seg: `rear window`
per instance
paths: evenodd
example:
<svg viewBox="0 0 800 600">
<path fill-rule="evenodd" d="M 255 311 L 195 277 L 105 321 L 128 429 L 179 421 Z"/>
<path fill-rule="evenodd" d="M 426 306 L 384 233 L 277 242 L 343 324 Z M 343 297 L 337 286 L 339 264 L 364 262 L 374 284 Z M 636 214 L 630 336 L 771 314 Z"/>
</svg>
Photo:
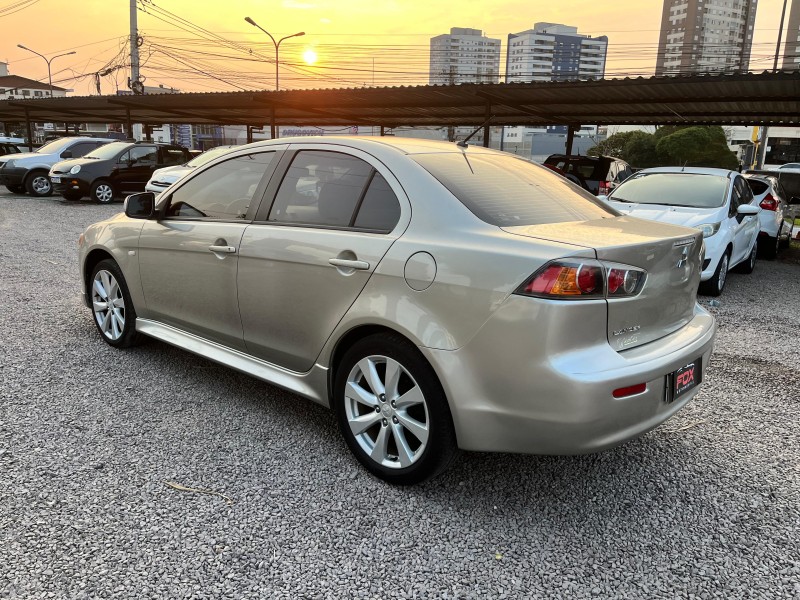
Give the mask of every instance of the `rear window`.
<svg viewBox="0 0 800 600">
<path fill-rule="evenodd" d="M 750 178 L 745 178 L 748 184 L 752 191 L 755 195 L 759 195 L 765 193 L 769 187 L 768 183 L 762 180 Z"/>
<path fill-rule="evenodd" d="M 639 173 L 628 179 L 615 189 L 609 197 L 611 201 L 645 204 L 652 204 L 698 208 L 715 208 L 723 206 L 727 198 L 728 178 L 724 176 L 690 173 Z"/>
<path fill-rule="evenodd" d="M 617 212 L 551 170 L 510 155 L 494 154 L 469 154 L 465 152 L 411 155 L 413 159 L 440 181 L 447 189 L 481 220 L 499 227 L 589 220 L 617 216 Z"/>
</svg>

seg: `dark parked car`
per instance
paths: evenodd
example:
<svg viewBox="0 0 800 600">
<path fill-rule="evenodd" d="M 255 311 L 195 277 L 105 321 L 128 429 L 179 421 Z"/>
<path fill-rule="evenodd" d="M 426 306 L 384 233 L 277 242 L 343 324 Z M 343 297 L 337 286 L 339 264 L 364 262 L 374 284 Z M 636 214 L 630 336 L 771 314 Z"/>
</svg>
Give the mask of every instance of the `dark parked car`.
<svg viewBox="0 0 800 600">
<path fill-rule="evenodd" d="M 112 202 L 117 195 L 143 191 L 154 170 L 164 167 L 183 164 L 191 158 L 189 153 L 184 147 L 148 142 L 113 142 L 101 147 L 79 159 L 62 161 L 52 167 L 49 174 L 55 190 L 68 200 L 75 200 L 88 195 L 92 200 L 102 203 Z"/>
<path fill-rule="evenodd" d="M 0 156 L 11 154 L 18 154 L 23 151 L 15 144 L 7 142 L 0 142 Z"/>
<path fill-rule="evenodd" d="M 606 195 L 626 179 L 634 172 L 628 163 L 618 158 L 602 156 L 598 157 L 555 154 L 548 157 L 545 161 L 545 166 L 563 173 L 566 178 L 596 195 Z"/>
</svg>

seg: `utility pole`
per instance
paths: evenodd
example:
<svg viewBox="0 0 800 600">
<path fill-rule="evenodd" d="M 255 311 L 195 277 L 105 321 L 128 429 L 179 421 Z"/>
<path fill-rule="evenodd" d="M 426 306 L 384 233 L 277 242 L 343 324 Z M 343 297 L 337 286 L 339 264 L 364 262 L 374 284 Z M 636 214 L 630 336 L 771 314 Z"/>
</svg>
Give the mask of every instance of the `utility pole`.
<svg viewBox="0 0 800 600">
<path fill-rule="evenodd" d="M 140 81 L 139 63 L 138 40 L 137 5 L 137 0 L 129 0 L 130 12 L 130 48 L 131 70 L 131 75 L 127 86 L 132 90 L 134 94 L 139 94 L 143 93 L 143 86 Z"/>
</svg>

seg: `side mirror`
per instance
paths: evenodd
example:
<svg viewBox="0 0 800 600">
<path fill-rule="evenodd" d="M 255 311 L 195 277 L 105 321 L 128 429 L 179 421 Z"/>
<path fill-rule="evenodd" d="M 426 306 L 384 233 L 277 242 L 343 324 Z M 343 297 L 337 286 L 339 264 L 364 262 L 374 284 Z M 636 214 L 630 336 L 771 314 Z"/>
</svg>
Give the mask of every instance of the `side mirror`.
<svg viewBox="0 0 800 600">
<path fill-rule="evenodd" d="M 65 151 L 61 153 L 60 157 L 66 159 L 73 158 L 73 154 L 71 150 L 65 150 Z"/>
<path fill-rule="evenodd" d="M 129 218 L 140 219 L 147 219 L 152 218 L 155 214 L 155 194 L 151 192 L 142 192 L 127 196 L 124 202 L 124 212 Z"/>
<path fill-rule="evenodd" d="M 749 204 L 741 204 L 737 210 L 737 214 L 742 215 L 756 215 L 760 212 L 760 208 L 756 206 Z"/>
</svg>

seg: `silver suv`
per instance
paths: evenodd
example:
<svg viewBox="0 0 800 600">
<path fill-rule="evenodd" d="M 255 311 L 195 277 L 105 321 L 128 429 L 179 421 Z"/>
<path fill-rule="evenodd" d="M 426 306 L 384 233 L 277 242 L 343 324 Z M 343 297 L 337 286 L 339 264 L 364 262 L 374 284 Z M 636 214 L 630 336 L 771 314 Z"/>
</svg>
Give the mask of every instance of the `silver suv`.
<svg viewBox="0 0 800 600">
<path fill-rule="evenodd" d="M 48 175 L 50 168 L 56 163 L 65 159 L 82 157 L 89 152 L 105 144 L 116 140 L 108 138 L 76 137 L 68 137 L 54 140 L 49 142 L 32 152 L 7 155 L 0 156 L 0 183 L 13 193 L 21 194 L 26 192 L 32 196 L 40 197 L 52 195 L 52 184 Z"/>
</svg>

